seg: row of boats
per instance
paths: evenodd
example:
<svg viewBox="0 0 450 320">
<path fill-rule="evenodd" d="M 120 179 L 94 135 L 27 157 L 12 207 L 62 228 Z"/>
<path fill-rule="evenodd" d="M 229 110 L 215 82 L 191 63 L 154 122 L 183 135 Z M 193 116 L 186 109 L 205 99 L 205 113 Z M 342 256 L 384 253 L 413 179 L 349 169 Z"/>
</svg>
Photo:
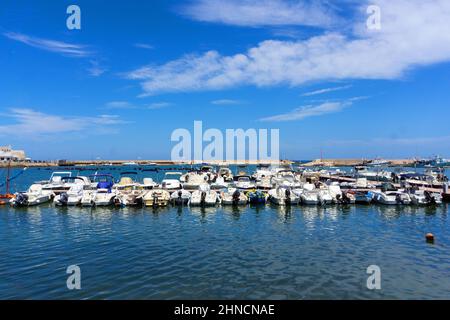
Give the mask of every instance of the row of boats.
<svg viewBox="0 0 450 320">
<path fill-rule="evenodd" d="M 392 183 L 386 183 L 377 189 L 364 178 L 359 178 L 353 183 L 340 183 L 332 180 L 322 181 L 311 178 L 310 172 L 300 172 L 285 168 L 260 167 L 251 176 L 243 173 L 234 176 L 229 168 L 223 167 L 216 171 L 213 167 L 206 166 L 186 173 L 178 172 L 167 172 L 161 182 L 156 182 L 150 177 L 137 181 L 137 172 L 122 172 L 119 180 L 115 181 L 111 174 L 96 174 L 89 176 L 72 176 L 72 172 L 54 172 L 49 180 L 34 182 L 27 191 L 17 193 L 9 200 L 10 206 L 34 206 L 52 201 L 56 206 L 137 206 L 160 207 L 171 204 L 176 205 L 203 206 L 228 205 L 264 204 L 268 202 L 281 206 L 294 205 L 322 205 L 339 204 L 343 205 L 359 203 L 367 204 L 376 203 L 387 205 L 438 205 L 442 203 L 442 195 L 438 192 L 433 192 L 412 188 L 396 188 Z"/>
</svg>

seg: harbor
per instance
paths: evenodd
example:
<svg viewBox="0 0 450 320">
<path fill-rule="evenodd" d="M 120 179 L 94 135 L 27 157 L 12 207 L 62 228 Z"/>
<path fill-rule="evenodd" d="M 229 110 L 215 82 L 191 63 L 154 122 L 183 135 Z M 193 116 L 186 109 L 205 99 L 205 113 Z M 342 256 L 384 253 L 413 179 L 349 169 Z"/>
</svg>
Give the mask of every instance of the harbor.
<svg viewBox="0 0 450 320">
<path fill-rule="evenodd" d="M 265 203 L 242 203 L 232 194 L 213 205 L 201 204 L 196 205 L 168 200 L 167 205 L 123 205 L 112 202 L 106 206 L 57 205 L 54 198 L 42 204 L 29 206 L 0 205 L 0 249 L 2 253 L 0 295 L 4 299 L 135 299 L 236 299 L 412 299 L 422 297 L 441 299 L 448 297 L 448 274 L 449 266 L 448 204 L 382 204 L 374 201 L 370 204 L 318 203 L 310 206 L 301 202 L 282 205 L 268 199 Z M 165 187 L 185 184 L 170 173 L 200 173 L 202 168 L 182 165 L 150 166 L 128 165 L 70 171 L 63 167 L 11 169 L 11 193 L 25 191 L 35 183 L 48 184 L 51 178 L 69 172 L 74 177 L 108 174 L 112 176 L 113 190 L 124 176 L 143 184 L 145 178 L 152 179 L 156 188 L 162 188 L 162 181 L 169 177 Z M 356 183 L 356 177 L 350 178 L 353 168 L 329 168 L 301 169 L 294 164 L 292 172 L 298 175 L 302 169 L 304 181 L 327 183 L 330 174 L 343 184 Z M 375 292 L 365 289 L 366 267 L 372 264 L 380 265 L 384 271 L 385 290 Z M 65 267 L 75 263 L 83 269 L 83 290 L 69 292 L 65 287 Z M 244 166 L 229 166 L 233 178 L 246 169 L 251 180 L 237 181 L 241 188 L 252 187 L 253 175 L 271 172 L 268 167 Z M 288 172 L 278 174 L 285 177 L 278 184 L 289 184 Z M 432 245 L 424 237 L 431 232 L 436 239 Z M 182 188 L 194 188 L 196 178 Z M 371 185 L 379 184 L 376 179 L 366 181 Z M 220 169 L 208 167 L 205 171 Z"/>
<path fill-rule="evenodd" d="M 383 168 L 380 164 L 372 167 L 368 161 L 365 166 L 358 165 L 350 169 L 346 167 L 311 167 L 309 162 L 282 161 L 275 164 L 268 163 L 253 165 L 243 162 L 232 167 L 210 163 L 196 164 L 154 163 L 123 162 L 118 166 L 111 163 L 59 163 L 58 169 L 63 171 L 54 171 L 49 178 L 34 182 L 23 190 L 11 191 L 11 182 L 29 169 L 25 167 L 11 178 L 11 160 L 6 168 L 5 191 L 1 204 L 15 207 L 40 205 L 49 201 L 59 206 L 145 206 L 149 207 L 173 205 L 204 206 L 262 204 L 271 203 L 277 205 L 349 205 L 359 203 L 378 203 L 388 205 L 439 205 L 450 199 L 448 178 L 443 167 L 425 167 L 419 172 L 416 167 L 401 167 L 395 169 L 387 162 Z M 152 172 L 164 172 L 163 177 L 155 180 L 148 175 Z M 36 169 L 50 170 L 50 166 Z M 111 171 L 121 171 L 114 176 Z M 90 174 L 81 174 L 84 170 Z"/>
</svg>

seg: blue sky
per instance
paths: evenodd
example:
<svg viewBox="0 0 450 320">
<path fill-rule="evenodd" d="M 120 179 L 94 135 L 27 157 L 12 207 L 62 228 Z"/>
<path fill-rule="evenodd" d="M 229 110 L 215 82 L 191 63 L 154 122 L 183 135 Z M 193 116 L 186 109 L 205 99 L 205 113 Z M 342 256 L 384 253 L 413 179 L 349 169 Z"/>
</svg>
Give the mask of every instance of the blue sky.
<svg viewBox="0 0 450 320">
<path fill-rule="evenodd" d="M 172 131 L 177 128 L 193 129 L 193 120 L 202 120 L 205 128 L 280 128 L 281 157 L 296 159 L 318 158 L 322 149 L 326 158 L 369 158 L 379 156 L 389 158 L 440 155 L 449 156 L 450 138 L 449 122 L 450 114 L 450 3 L 446 0 L 353 1 L 262 0 L 116 1 L 4 1 L 0 5 L 0 143 L 23 149 L 34 159 L 93 159 L 99 157 L 105 159 L 165 159 L 170 157 Z M 68 30 L 66 9 L 71 3 L 81 7 L 81 30 Z M 366 29 L 367 8 L 372 3 L 381 8 L 381 30 Z"/>
</svg>

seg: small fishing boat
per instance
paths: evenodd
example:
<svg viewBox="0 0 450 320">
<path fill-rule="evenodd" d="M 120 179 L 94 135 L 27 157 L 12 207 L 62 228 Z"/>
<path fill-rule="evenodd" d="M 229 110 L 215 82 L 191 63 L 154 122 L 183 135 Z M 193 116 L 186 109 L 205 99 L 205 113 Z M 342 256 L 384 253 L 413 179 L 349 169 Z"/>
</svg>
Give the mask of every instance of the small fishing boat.
<svg viewBox="0 0 450 320">
<path fill-rule="evenodd" d="M 222 177 L 225 182 L 232 182 L 233 180 L 233 175 L 231 170 L 227 167 L 220 167 L 218 173 L 218 177 Z"/>
<path fill-rule="evenodd" d="M 166 207 L 171 199 L 170 193 L 166 190 L 160 189 L 155 189 L 148 191 L 143 197 L 143 201 L 145 206 L 148 207 Z"/>
<path fill-rule="evenodd" d="M 114 184 L 114 180 L 112 176 L 108 174 L 97 174 L 90 177 L 96 189 L 88 190 L 84 190 L 83 195 L 81 202 L 81 206 L 107 206 L 112 205 L 115 197 L 116 193 L 112 191 Z"/>
<path fill-rule="evenodd" d="M 387 205 L 409 205 L 412 201 L 410 196 L 406 193 L 398 191 L 387 191 L 385 192 L 381 191 L 373 191 L 374 197 L 374 201 L 380 204 Z"/>
<path fill-rule="evenodd" d="M 251 177 L 247 175 L 239 175 L 235 177 L 235 187 L 239 189 L 240 190 L 249 190 L 256 189 L 256 187 L 255 183 L 251 181 Z"/>
<path fill-rule="evenodd" d="M 439 193 L 422 190 L 412 190 L 408 193 L 411 198 L 412 204 L 417 205 L 425 205 L 423 206 L 432 205 L 438 205 L 442 204 L 443 200 L 442 195 Z"/>
<path fill-rule="evenodd" d="M 250 204 L 264 204 L 266 203 L 268 198 L 268 194 L 260 190 L 254 190 L 256 191 L 251 191 L 247 193 L 247 194 L 249 201 Z"/>
<path fill-rule="evenodd" d="M 274 188 L 275 187 L 275 183 L 273 183 L 272 178 L 272 176 L 266 176 L 268 177 L 263 177 L 258 181 L 256 183 L 256 188 L 260 190 L 265 190 L 267 191 Z"/>
<path fill-rule="evenodd" d="M 52 191 L 44 190 L 42 184 L 34 184 L 25 192 L 16 193 L 15 197 L 10 200 L 10 206 L 33 206 L 42 204 L 51 201 L 55 195 Z"/>
<path fill-rule="evenodd" d="M 295 205 L 299 204 L 300 200 L 300 199 L 296 194 L 292 192 L 290 188 L 281 187 L 277 187 L 277 188 L 272 189 L 268 192 L 269 198 L 269 200 L 273 203 L 277 205 L 283 206 L 288 205 Z"/>
<path fill-rule="evenodd" d="M 58 194 L 62 192 L 68 191 L 72 185 L 70 184 L 65 185 L 67 184 L 65 183 L 71 181 L 66 178 L 72 178 L 72 172 L 68 171 L 66 172 L 53 172 L 51 175 L 49 180 L 47 180 L 35 182 L 36 184 L 40 184 L 43 186 L 43 190 L 51 191 L 56 194 Z"/>
<path fill-rule="evenodd" d="M 182 185 L 179 179 L 182 175 L 182 173 L 180 172 L 166 172 L 161 184 L 161 188 L 170 192 L 171 192 L 182 189 Z"/>
<path fill-rule="evenodd" d="M 302 203 L 308 205 L 317 205 L 320 203 L 318 191 L 316 190 L 315 185 L 310 183 L 305 183 L 307 184 L 304 184 L 302 189 L 298 190 L 296 189 L 294 190 L 297 195 L 299 195 Z"/>
<path fill-rule="evenodd" d="M 121 177 L 119 182 L 113 186 L 113 192 L 116 196 L 114 198 L 114 204 L 121 207 L 128 206 L 142 206 L 143 202 L 143 197 L 146 191 L 144 189 L 132 176 L 136 176 L 139 174 L 133 170 L 129 172 L 122 172 Z"/>
<path fill-rule="evenodd" d="M 245 193 L 235 188 L 229 188 L 228 190 L 221 192 L 220 196 L 221 202 L 224 205 L 246 205 L 248 202 L 248 198 L 245 194 Z"/>
<path fill-rule="evenodd" d="M 191 206 L 215 206 L 219 200 L 219 195 L 216 191 L 212 190 L 210 190 L 210 186 L 207 184 L 204 184 L 200 185 L 199 190 L 194 191 L 189 202 L 190 207 Z"/>
<path fill-rule="evenodd" d="M 328 205 L 333 203 L 334 201 L 334 199 L 329 189 L 318 189 L 318 195 L 319 203 L 322 205 Z"/>
<path fill-rule="evenodd" d="M 209 177 L 204 173 L 198 172 L 190 172 L 180 177 L 180 182 L 182 182 L 183 189 L 188 190 L 197 190 L 200 186 L 201 185 L 209 181 Z"/>
<path fill-rule="evenodd" d="M 355 201 L 356 204 L 371 204 L 374 198 L 374 194 L 372 192 L 368 191 L 363 191 L 353 190 L 348 192 L 349 194 L 353 194 Z"/>
<path fill-rule="evenodd" d="M 60 206 L 75 206 L 81 204 L 81 200 L 83 196 L 84 189 L 89 189 L 91 185 L 91 182 L 88 177 L 80 176 L 75 177 L 62 178 L 66 180 L 66 184 L 70 184 L 71 186 L 67 192 L 63 192 L 55 196 L 53 201 L 55 205 Z M 73 182 L 68 182 L 71 180 Z"/>
<path fill-rule="evenodd" d="M 210 184 L 211 190 L 221 190 L 226 189 L 229 187 L 230 183 L 226 181 L 225 180 L 222 176 L 219 175 L 211 184 L 211 186 Z"/>
<path fill-rule="evenodd" d="M 141 185 L 144 190 L 150 190 L 154 189 L 158 187 L 158 183 L 156 183 L 152 178 L 148 177 L 147 177 L 145 178 L 144 178 L 142 183 L 141 184 Z"/>
</svg>

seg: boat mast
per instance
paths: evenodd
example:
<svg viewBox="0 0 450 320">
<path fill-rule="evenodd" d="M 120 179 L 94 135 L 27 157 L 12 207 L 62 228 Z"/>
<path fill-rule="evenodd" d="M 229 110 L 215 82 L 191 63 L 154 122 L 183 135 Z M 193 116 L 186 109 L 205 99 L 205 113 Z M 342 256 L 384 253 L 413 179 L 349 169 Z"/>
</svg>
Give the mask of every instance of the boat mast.
<svg viewBox="0 0 450 320">
<path fill-rule="evenodd" d="M 10 194 L 9 193 L 10 185 L 10 173 L 11 163 L 11 159 L 9 159 L 7 170 L 6 181 L 6 195 Z"/>
</svg>

